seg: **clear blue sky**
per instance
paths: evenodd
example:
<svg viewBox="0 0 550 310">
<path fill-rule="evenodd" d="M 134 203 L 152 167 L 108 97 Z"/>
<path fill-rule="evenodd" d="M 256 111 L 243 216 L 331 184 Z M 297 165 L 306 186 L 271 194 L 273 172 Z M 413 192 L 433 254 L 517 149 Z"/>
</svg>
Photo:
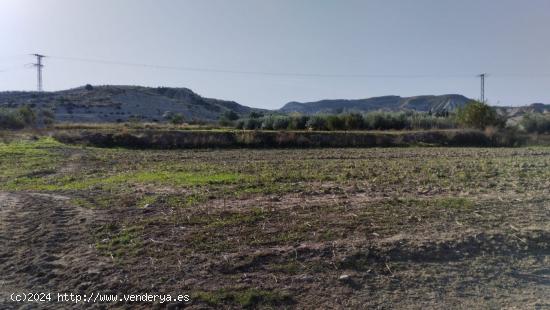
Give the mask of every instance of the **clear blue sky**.
<svg viewBox="0 0 550 310">
<path fill-rule="evenodd" d="M 256 71 L 274 73 L 312 73 L 344 76 L 335 77 L 276 76 L 185 71 L 70 61 L 53 57 L 45 60 L 44 85 L 45 90 L 67 89 L 85 84 L 124 84 L 154 86 L 189 87 L 203 96 L 233 100 L 253 107 L 276 108 L 289 101 L 310 101 L 328 98 L 362 98 L 385 95 L 411 95 L 457 93 L 475 98 L 479 97 L 479 81 L 474 75 L 488 71 L 486 96 L 491 104 L 520 105 L 536 102 L 550 103 L 550 1 L 546 0 L 331 0 L 33 0 L 0 0 L 0 72 L 0 90 L 31 90 L 36 88 L 35 70 L 23 67 L 34 60 L 27 54 L 36 52 L 51 56 L 109 60 L 145 64 L 236 71 Z M 388 75 L 392 77 L 348 77 L 355 74 Z"/>
</svg>

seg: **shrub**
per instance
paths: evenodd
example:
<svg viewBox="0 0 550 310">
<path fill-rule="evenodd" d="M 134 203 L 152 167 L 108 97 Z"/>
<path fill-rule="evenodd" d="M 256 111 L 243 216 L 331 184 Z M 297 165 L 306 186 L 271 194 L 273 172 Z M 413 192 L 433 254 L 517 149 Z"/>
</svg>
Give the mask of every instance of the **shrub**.
<svg viewBox="0 0 550 310">
<path fill-rule="evenodd" d="M 526 114 L 520 122 L 521 127 L 528 133 L 550 133 L 550 116 L 546 115 L 534 114 Z"/>
<path fill-rule="evenodd" d="M 506 127 L 508 128 L 501 129 L 492 136 L 493 144 L 496 146 L 502 146 L 515 147 L 524 145 L 527 143 L 528 137 L 525 135 L 521 135 L 518 131 L 517 127 Z"/>
<path fill-rule="evenodd" d="M 362 115 L 357 113 L 350 113 L 343 116 L 344 120 L 345 128 L 348 130 L 352 130 L 363 129 L 364 127 L 364 120 Z"/>
<path fill-rule="evenodd" d="M 238 119 L 239 119 L 239 115 L 235 112 L 231 110 L 227 110 L 221 114 L 218 122 L 220 126 L 233 126 L 235 121 Z"/>
<path fill-rule="evenodd" d="M 0 110 L 0 129 L 21 129 L 25 127 L 25 124 L 21 116 L 13 111 L 5 109 L 1 109 L 3 110 Z"/>
<path fill-rule="evenodd" d="M 50 110 L 41 110 L 40 113 L 40 117 L 42 121 L 43 124 L 47 126 L 53 124 L 55 120 L 55 114 Z"/>
<path fill-rule="evenodd" d="M 219 119 L 218 124 L 221 126 L 225 127 L 229 127 L 234 125 L 234 122 L 226 118 L 223 117 Z"/>
<path fill-rule="evenodd" d="M 458 123 L 465 127 L 480 129 L 483 129 L 489 126 L 499 127 L 500 128 L 504 127 L 505 120 L 498 115 L 495 109 L 482 102 L 476 101 L 472 101 L 464 106 L 457 110 L 456 118 Z"/>
<path fill-rule="evenodd" d="M 273 123 L 273 129 L 276 130 L 281 130 L 288 129 L 290 122 L 290 118 L 286 116 L 278 116 L 274 118 Z"/>
<path fill-rule="evenodd" d="M 29 107 L 27 106 L 23 106 L 17 110 L 17 112 L 20 116 L 25 124 L 27 125 L 31 125 L 35 123 L 36 121 L 36 115 L 34 111 Z"/>
<path fill-rule="evenodd" d="M 228 110 L 223 113 L 222 112 L 221 118 L 224 118 L 230 121 L 234 121 L 238 119 L 239 117 L 239 116 L 235 111 L 231 110 Z"/>
<path fill-rule="evenodd" d="M 290 117 L 290 121 L 288 127 L 288 128 L 292 130 L 302 130 L 306 129 L 307 121 L 308 123 L 308 118 L 307 116 L 299 115 L 295 115 Z"/>
<path fill-rule="evenodd" d="M 367 129 L 372 129 L 370 130 L 377 129 L 381 129 L 382 126 L 384 126 L 384 121 L 381 113 L 379 112 L 371 112 L 373 113 L 368 113 L 365 117 L 365 124 Z"/>
<path fill-rule="evenodd" d="M 445 129 L 456 128 L 457 126 L 455 119 L 452 117 L 448 117 L 434 116 L 424 113 L 415 113 L 410 116 L 410 129 Z"/>
<path fill-rule="evenodd" d="M 262 113 L 253 111 L 254 112 L 250 112 L 249 117 L 250 118 L 257 119 L 263 117 L 263 114 Z"/>
<path fill-rule="evenodd" d="M 216 131 L 160 131 L 156 130 L 148 131 L 130 131 L 126 129 L 116 133 L 84 131 L 61 131 L 54 133 L 54 138 L 60 142 L 83 144 L 105 147 L 156 148 L 162 149 L 181 148 L 232 147 L 375 147 L 402 146 L 424 144 L 443 146 L 519 146 L 525 143 L 525 135 L 521 136 L 513 132 L 501 131 L 489 138 L 483 131 L 473 130 L 444 131 L 436 132 L 402 132 L 397 134 L 360 132 L 347 133 L 341 132 L 286 132 L 248 131 L 244 132 Z"/>
<path fill-rule="evenodd" d="M 307 116 L 299 115 L 286 116 L 282 115 L 271 115 L 256 119 L 260 124 L 254 121 L 249 124 L 249 118 L 235 123 L 236 128 L 256 129 L 260 128 L 266 130 L 302 130 L 306 129 L 315 130 L 361 130 L 365 129 L 370 130 L 392 130 L 415 129 L 445 129 L 457 127 L 455 119 L 451 117 L 443 117 L 433 116 L 426 113 L 404 112 L 373 112 L 363 115 L 356 113 L 350 113 L 337 115 L 331 114 Z"/>
<path fill-rule="evenodd" d="M 272 130 L 275 128 L 273 127 L 274 121 L 274 117 L 272 116 L 268 116 L 263 118 L 261 126 L 261 129 L 268 130 Z"/>
<path fill-rule="evenodd" d="M 312 130 L 327 130 L 327 123 L 325 117 L 321 115 L 315 115 L 311 117 L 310 117 L 307 123 L 306 122 L 306 127 Z"/>
<path fill-rule="evenodd" d="M 175 113 L 171 115 L 169 119 L 172 124 L 183 124 L 184 122 L 184 118 L 182 114 L 180 113 Z"/>
<path fill-rule="evenodd" d="M 396 130 L 406 129 L 411 127 L 411 123 L 410 118 L 406 114 L 401 112 L 397 113 L 383 112 L 371 112 L 366 115 L 365 120 L 365 124 L 368 129 L 381 130 L 395 129 Z"/>
<path fill-rule="evenodd" d="M 174 124 L 182 124 L 184 122 L 184 118 L 182 114 L 178 113 L 176 114 L 171 118 L 171 122 Z"/>
<path fill-rule="evenodd" d="M 235 127 L 238 129 L 245 129 L 245 120 L 241 120 L 243 119 L 239 120 L 236 123 Z"/>
<path fill-rule="evenodd" d="M 28 126 L 37 126 L 37 116 L 34 110 L 28 106 L 24 106 L 17 109 L 0 109 L 0 129 L 21 129 Z"/>
<path fill-rule="evenodd" d="M 259 119 L 255 118 L 249 118 L 244 121 L 244 127 L 243 129 L 251 130 L 255 130 L 260 128 L 262 123 L 263 122 Z"/>
<path fill-rule="evenodd" d="M 327 116 L 326 117 L 326 125 L 329 131 L 330 130 L 341 130 L 345 129 L 345 123 L 343 117 L 342 117 L 338 115 L 329 115 Z"/>
<path fill-rule="evenodd" d="M 400 129 L 398 130 L 405 129 L 409 129 L 410 127 L 410 121 L 407 117 L 405 113 L 397 113 L 396 115 L 395 113 L 391 119 L 391 123 L 393 127 L 393 129 Z"/>
</svg>

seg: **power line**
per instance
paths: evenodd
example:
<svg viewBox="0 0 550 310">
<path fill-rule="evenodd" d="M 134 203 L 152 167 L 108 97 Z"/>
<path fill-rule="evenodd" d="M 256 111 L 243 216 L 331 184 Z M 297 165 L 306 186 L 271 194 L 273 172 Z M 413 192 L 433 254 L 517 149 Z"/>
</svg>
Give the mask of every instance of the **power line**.
<svg viewBox="0 0 550 310">
<path fill-rule="evenodd" d="M 472 78 L 480 75 L 472 74 L 365 74 L 361 73 L 355 74 L 342 74 L 320 73 L 288 72 L 254 71 L 232 70 L 200 67 L 178 66 L 171 66 L 151 64 L 127 62 L 114 60 L 84 58 L 60 56 L 48 56 L 49 58 L 72 61 L 95 63 L 110 65 L 114 65 L 151 68 L 156 69 L 164 69 L 182 71 L 192 71 L 201 72 L 252 75 L 282 76 L 301 77 L 341 78 Z M 497 77 L 512 78 L 516 77 L 521 78 L 543 78 L 550 77 L 550 73 L 534 74 L 491 74 L 492 77 Z"/>
<path fill-rule="evenodd" d="M 28 57 L 28 54 L 20 54 L 16 55 L 0 55 L 0 60 L 8 60 L 16 58 L 19 58 Z"/>
<path fill-rule="evenodd" d="M 254 71 L 219 69 L 199 67 L 177 66 L 170 66 L 150 64 L 126 62 L 111 60 L 82 58 L 59 56 L 48 56 L 49 58 L 54 59 L 83 62 L 106 64 L 107 65 L 114 65 L 151 68 L 156 69 L 164 69 L 182 71 L 188 71 L 214 73 L 249 75 L 278 76 L 295 77 L 308 77 L 331 78 L 471 78 L 476 76 L 472 74 L 452 75 L 422 74 L 338 74 L 316 73 L 284 72 Z"/>
<path fill-rule="evenodd" d="M 496 78 L 550 78 L 550 74 L 505 74 L 491 73 L 491 75 L 489 76 Z"/>
<path fill-rule="evenodd" d="M 33 64 L 31 64 L 37 68 L 37 88 L 38 92 L 42 92 L 43 91 L 42 82 L 42 69 L 44 66 L 42 63 L 42 59 L 47 56 L 45 56 L 40 54 L 33 54 L 31 55 L 36 56 L 37 60 L 37 62 Z"/>
<path fill-rule="evenodd" d="M 41 61 L 44 56 L 52 59 L 102 64 L 107 65 L 111 65 L 148 68 L 169 70 L 213 73 L 247 75 L 274 76 L 288 77 L 341 78 L 360 78 L 415 79 L 433 79 L 456 78 L 464 78 L 481 77 L 483 84 L 485 76 L 470 74 L 456 74 L 452 75 L 446 74 L 364 74 L 360 73 L 356 74 L 342 74 L 320 73 L 288 72 L 253 71 L 221 69 L 200 67 L 178 66 L 171 66 L 152 64 L 127 62 L 114 60 L 86 58 L 60 56 L 32 54 L 37 57 L 37 63 L 33 63 L 32 66 L 37 67 L 38 83 L 38 88 L 42 90 L 42 71 L 43 65 Z M 497 77 L 512 78 L 516 77 L 521 78 L 550 78 L 550 74 L 493 74 L 490 76 Z M 484 86 L 482 86 L 482 100 L 484 97 Z M 8 70 L 0 70 L 0 72 L 4 72 Z"/>
</svg>

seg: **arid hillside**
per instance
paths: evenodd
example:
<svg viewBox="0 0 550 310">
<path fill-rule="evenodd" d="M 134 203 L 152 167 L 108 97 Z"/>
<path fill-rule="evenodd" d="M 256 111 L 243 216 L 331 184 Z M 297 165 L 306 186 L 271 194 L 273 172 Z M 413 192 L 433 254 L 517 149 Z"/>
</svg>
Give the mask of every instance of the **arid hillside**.
<svg viewBox="0 0 550 310">
<path fill-rule="evenodd" d="M 205 98 L 186 88 L 170 88 L 164 87 L 154 88 L 135 86 L 86 86 L 73 89 L 55 92 L 0 92 L 0 107 L 16 107 L 27 104 L 34 107 L 52 110 L 57 121 L 85 122 L 118 122 L 131 120 L 154 121 L 166 121 L 171 115 L 181 114 L 186 121 L 213 121 L 218 119 L 223 112 L 232 111 L 240 115 L 245 115 L 253 111 L 260 110 L 240 105 L 236 102 Z"/>
</svg>

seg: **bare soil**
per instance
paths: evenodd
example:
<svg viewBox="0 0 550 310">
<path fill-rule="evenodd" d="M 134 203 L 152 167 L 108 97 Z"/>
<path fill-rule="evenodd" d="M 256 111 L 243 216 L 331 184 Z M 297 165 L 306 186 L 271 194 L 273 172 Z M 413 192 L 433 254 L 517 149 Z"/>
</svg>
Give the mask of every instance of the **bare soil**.
<svg viewBox="0 0 550 310">
<path fill-rule="evenodd" d="M 0 268 L 1 278 L 0 293 L 2 308 L 14 309 L 21 308 L 22 304 L 10 301 L 10 294 L 15 293 L 42 293 L 50 292 L 60 293 L 80 291 L 108 291 L 119 290 L 124 284 L 121 280 L 122 273 L 114 267 L 111 260 L 98 255 L 93 245 L 94 241 L 90 233 L 90 227 L 100 214 L 70 204 L 67 197 L 52 194 L 34 193 L 12 193 L 0 192 L 0 236 L 2 243 L 0 250 Z M 30 304 L 31 308 L 69 308 L 75 305 L 63 305 L 54 302 L 50 304 Z"/>
<path fill-rule="evenodd" d="M 413 232 L 406 228 L 402 232 L 385 237 L 375 233 L 365 236 L 365 227 L 358 226 L 342 239 L 328 242 L 306 242 L 287 245 L 268 244 L 259 249 L 243 245 L 238 252 L 221 254 L 199 253 L 182 256 L 167 248 L 185 247 L 187 237 L 194 229 L 183 227 L 148 227 L 143 246 L 159 253 L 158 257 L 139 255 L 122 264 L 100 254 L 93 245 L 92 227 L 109 222 L 105 210 L 91 210 L 71 205 L 66 197 L 34 193 L 0 193 L 0 232 L 4 245 L 0 251 L 0 265 L 3 282 L 0 294 L 6 296 L 12 292 L 141 292 L 149 288 L 173 292 L 192 292 L 198 288 L 207 291 L 228 287 L 238 290 L 253 287 L 268 291 L 283 290 L 291 295 L 280 307 L 315 308 L 440 308 L 481 308 L 538 309 L 549 308 L 550 284 L 550 235 L 548 224 L 540 219 L 528 219 L 533 224 L 519 229 L 513 225 L 527 218 L 510 218 L 509 230 L 504 227 L 488 230 L 471 228 L 440 230 L 433 225 L 415 228 Z M 226 206 L 225 212 L 236 212 L 251 204 L 283 210 L 299 218 L 296 208 L 313 208 L 322 201 L 341 200 L 330 196 L 321 196 L 307 202 L 296 197 L 283 197 L 274 204 L 264 200 L 239 201 L 238 205 Z M 117 213 L 115 218 L 137 218 L 164 214 L 170 210 L 134 211 Z M 531 208 L 522 210 L 521 214 L 548 214 L 548 206 L 535 203 Z M 365 197 L 346 202 L 353 204 L 346 211 L 352 218 L 357 206 L 371 198 Z M 277 231 L 281 223 L 266 221 L 257 228 L 266 231 Z M 39 308 L 73 308 L 74 304 L 41 304 Z M 193 308 L 210 307 L 200 302 L 178 305 Z M 3 305 L 14 309 L 22 305 L 8 302 Z M 449 228 L 456 228 L 457 223 L 447 223 Z M 417 221 L 414 217 L 403 219 L 408 222 Z M 92 304 L 87 307 L 100 307 L 106 305 Z M 498 210 L 483 210 L 490 214 Z M 136 305 L 147 308 L 151 305 Z"/>
<path fill-rule="evenodd" d="M 207 150 L 149 151 L 71 147 L 49 141 L 36 141 L 0 147 L 0 243 L 0 308 L 14 309 L 105 308 L 129 308 L 207 309 L 212 308 L 391 309 L 550 309 L 550 148 L 475 149 L 445 148 L 274 150 Z M 76 304 L 64 303 L 13 303 L 8 294 L 21 291 L 63 293 L 190 294 L 190 303 L 102 303 Z"/>
</svg>

